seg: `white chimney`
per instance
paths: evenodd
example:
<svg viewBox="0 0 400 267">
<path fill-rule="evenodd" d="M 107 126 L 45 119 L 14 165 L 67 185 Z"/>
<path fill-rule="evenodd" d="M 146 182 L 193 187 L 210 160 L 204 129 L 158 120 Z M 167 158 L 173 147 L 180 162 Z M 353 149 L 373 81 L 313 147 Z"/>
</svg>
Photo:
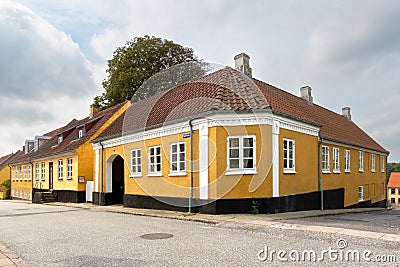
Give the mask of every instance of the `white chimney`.
<svg viewBox="0 0 400 267">
<path fill-rule="evenodd" d="M 246 75 L 251 78 L 252 76 L 252 70 L 249 63 L 250 57 L 245 53 L 240 53 L 234 57 L 235 63 L 235 69 L 239 71 L 240 71 Z"/>
<path fill-rule="evenodd" d="M 311 93 L 312 89 L 310 86 L 304 86 L 300 88 L 301 98 L 305 99 L 307 102 L 312 103 L 313 103 L 313 98 Z"/>
<path fill-rule="evenodd" d="M 342 115 L 348 119 L 349 120 L 351 120 L 351 108 L 349 107 L 343 107 L 342 110 Z"/>
</svg>

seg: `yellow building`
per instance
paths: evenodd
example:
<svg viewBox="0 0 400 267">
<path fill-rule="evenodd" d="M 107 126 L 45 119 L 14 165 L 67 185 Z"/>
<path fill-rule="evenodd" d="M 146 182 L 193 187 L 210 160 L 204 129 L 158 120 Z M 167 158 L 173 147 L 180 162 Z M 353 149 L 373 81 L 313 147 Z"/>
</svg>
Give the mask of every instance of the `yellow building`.
<svg viewBox="0 0 400 267">
<path fill-rule="evenodd" d="M 384 206 L 386 197 L 385 180 L 387 151 L 351 121 L 350 109 L 345 107 L 340 115 L 314 103 L 309 86 L 301 88 L 301 98 L 251 77 L 248 55 L 242 53 L 235 57 L 235 68 L 242 72 L 226 67 L 195 81 L 181 85 L 134 103 L 92 142 L 95 155 L 94 193 L 93 201 L 98 204 L 121 203 L 128 207 L 150 208 L 197 211 L 214 213 L 250 212 L 253 208 L 262 213 L 268 213 L 325 208 Z"/>
<path fill-rule="evenodd" d="M 78 202 L 91 201 L 91 190 L 93 182 L 94 153 L 90 141 L 95 138 L 116 118 L 129 106 L 129 102 L 125 102 L 103 111 L 101 111 L 91 106 L 91 115 L 81 120 L 74 119 L 65 126 L 42 136 L 36 136 L 34 140 L 26 140 L 25 145 L 21 151 L 19 151 L 10 164 L 12 176 L 12 187 L 13 197 L 31 200 L 38 203 L 48 200 L 56 200 L 64 202 Z M 90 191 L 86 194 L 86 188 Z"/>
<path fill-rule="evenodd" d="M 388 184 L 388 204 L 393 207 L 395 208 L 400 207 L 400 173 L 398 172 L 392 172 L 389 179 Z"/>
<path fill-rule="evenodd" d="M 11 178 L 11 174 L 10 169 L 8 165 L 10 161 L 14 156 L 15 154 L 11 153 L 13 154 L 6 155 L 2 157 L 0 157 L 0 184 L 1 184 L 7 180 L 10 180 Z M 6 198 L 6 188 L 4 188 L 0 187 L 1 194 L 0 199 L 2 199 Z"/>
</svg>

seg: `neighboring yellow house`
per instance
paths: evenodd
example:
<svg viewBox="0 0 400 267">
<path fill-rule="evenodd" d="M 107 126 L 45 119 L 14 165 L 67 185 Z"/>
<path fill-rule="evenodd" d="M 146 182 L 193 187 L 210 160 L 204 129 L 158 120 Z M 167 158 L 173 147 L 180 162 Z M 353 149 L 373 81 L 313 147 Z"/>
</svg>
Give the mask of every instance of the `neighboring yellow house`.
<svg viewBox="0 0 400 267">
<path fill-rule="evenodd" d="M 91 106 L 91 112 L 90 116 L 79 121 L 75 119 L 63 127 L 42 136 L 36 136 L 34 140 L 26 140 L 23 151 L 19 151 L 17 156 L 11 161 L 12 181 L 12 189 L 13 197 L 31 200 L 38 203 L 43 201 L 42 196 L 46 194 L 51 196 L 55 200 L 66 202 L 78 202 L 91 201 L 92 192 L 86 195 L 86 187 L 91 191 L 93 180 L 94 154 L 90 141 L 95 138 L 116 118 L 131 104 L 129 102 L 125 102 L 103 111 L 101 111 Z"/>
<path fill-rule="evenodd" d="M 400 207 L 400 172 L 392 172 L 389 179 L 388 184 L 388 204 L 393 207 L 395 208 Z"/>
<path fill-rule="evenodd" d="M 15 154 L 12 154 L 14 153 L 1 157 L 0 158 L 0 183 L 1 185 L 4 181 L 9 180 L 11 179 L 11 175 L 9 166 L 8 165 L 10 161 Z M 6 188 L 4 188 L 0 187 L 0 199 L 2 199 L 6 198 Z"/>
<path fill-rule="evenodd" d="M 256 207 L 260 213 L 269 213 L 326 208 L 386 206 L 386 160 L 389 153 L 351 121 L 350 108 L 344 108 L 341 115 L 314 104 L 309 86 L 301 87 L 301 98 L 251 77 L 248 55 L 242 53 L 235 57 L 235 68 L 245 73 L 227 67 L 193 82 L 179 86 L 134 103 L 92 142 L 95 153 L 95 173 L 93 202 L 99 204 L 122 203 L 127 207 L 150 208 L 197 211 L 216 214 L 221 213 L 247 212 Z"/>
</svg>

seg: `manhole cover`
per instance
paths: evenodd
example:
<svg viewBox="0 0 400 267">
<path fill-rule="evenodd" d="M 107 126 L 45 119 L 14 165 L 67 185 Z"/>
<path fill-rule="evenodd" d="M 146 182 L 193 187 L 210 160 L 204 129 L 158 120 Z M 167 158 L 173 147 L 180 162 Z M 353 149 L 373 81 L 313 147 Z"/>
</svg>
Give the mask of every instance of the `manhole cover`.
<svg viewBox="0 0 400 267">
<path fill-rule="evenodd" d="M 141 236 L 141 238 L 146 239 L 152 240 L 159 239 L 165 239 L 173 237 L 173 235 L 168 233 L 151 233 L 149 234 L 145 234 Z"/>
</svg>

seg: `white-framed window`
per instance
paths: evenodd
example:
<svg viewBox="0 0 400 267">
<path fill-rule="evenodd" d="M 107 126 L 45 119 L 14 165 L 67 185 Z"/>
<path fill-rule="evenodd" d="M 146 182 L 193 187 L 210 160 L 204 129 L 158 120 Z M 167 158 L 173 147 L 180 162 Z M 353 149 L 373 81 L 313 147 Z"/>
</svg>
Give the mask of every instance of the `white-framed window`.
<svg viewBox="0 0 400 267">
<path fill-rule="evenodd" d="M 23 165 L 23 176 L 24 180 L 27 180 L 27 166 L 25 165 Z"/>
<path fill-rule="evenodd" d="M 131 151 L 131 176 L 135 177 L 140 176 L 141 176 L 142 168 L 141 153 L 141 149 L 134 149 L 132 150 Z"/>
<path fill-rule="evenodd" d="M 78 132 L 78 138 L 82 138 L 84 134 L 84 130 L 82 129 L 81 128 Z"/>
<path fill-rule="evenodd" d="M 62 135 L 61 137 L 60 135 L 58 138 L 58 144 L 62 143 L 63 139 Z"/>
<path fill-rule="evenodd" d="M 45 163 L 41 163 L 41 180 L 44 181 L 45 179 Z"/>
<path fill-rule="evenodd" d="M 181 142 L 177 143 L 174 143 L 170 144 L 170 171 L 172 174 L 181 173 L 185 173 L 186 171 L 186 159 L 185 142 Z"/>
<path fill-rule="evenodd" d="M 63 179 L 63 161 L 64 160 L 60 159 L 58 161 L 58 179 L 61 180 Z"/>
<path fill-rule="evenodd" d="M 15 181 L 15 167 L 12 167 L 12 181 Z"/>
<path fill-rule="evenodd" d="M 19 171 L 19 179 L 21 182 L 23 178 L 22 167 L 23 166 L 20 166 L 18 167 Z"/>
<path fill-rule="evenodd" d="M 381 156 L 381 171 L 382 173 L 385 172 L 385 157 L 383 156 Z"/>
<path fill-rule="evenodd" d="M 227 142 L 227 166 L 228 174 L 233 172 L 237 172 L 237 171 L 246 173 L 246 170 L 250 174 L 256 170 L 256 157 L 255 159 L 256 151 L 256 136 L 252 135 L 247 135 L 245 136 L 229 136 Z"/>
<path fill-rule="evenodd" d="M 161 146 L 152 146 L 154 147 L 149 147 L 149 153 L 148 158 L 149 156 L 149 162 L 148 167 L 149 165 L 149 169 L 148 171 L 150 175 L 161 175 L 162 169 L 161 149 Z"/>
<path fill-rule="evenodd" d="M 363 186 L 359 186 L 358 190 L 359 196 L 359 202 L 363 201 L 364 199 L 364 188 Z"/>
<path fill-rule="evenodd" d="M 375 154 L 371 154 L 371 172 L 375 172 L 376 166 Z"/>
<path fill-rule="evenodd" d="M 362 172 L 364 171 L 364 153 L 361 151 L 359 151 L 359 171 Z"/>
<path fill-rule="evenodd" d="M 294 172 L 295 170 L 295 141 L 291 139 L 283 139 L 283 164 L 284 172 Z"/>
<path fill-rule="evenodd" d="M 350 172 L 350 167 L 351 169 L 350 162 L 350 150 L 345 150 L 345 172 Z"/>
<path fill-rule="evenodd" d="M 322 172 L 325 173 L 330 173 L 330 166 L 329 151 L 329 147 L 327 146 L 322 146 Z"/>
<path fill-rule="evenodd" d="M 73 173 L 73 158 L 68 158 L 67 161 L 67 179 L 72 179 Z"/>
<path fill-rule="evenodd" d="M 28 165 L 28 180 L 31 181 L 32 176 L 32 172 L 31 165 Z"/>
<path fill-rule="evenodd" d="M 39 165 L 37 162 L 35 165 L 35 180 L 39 180 Z"/>
<path fill-rule="evenodd" d="M 335 147 L 333 149 L 333 172 L 336 173 L 340 173 L 340 149 Z"/>
</svg>

